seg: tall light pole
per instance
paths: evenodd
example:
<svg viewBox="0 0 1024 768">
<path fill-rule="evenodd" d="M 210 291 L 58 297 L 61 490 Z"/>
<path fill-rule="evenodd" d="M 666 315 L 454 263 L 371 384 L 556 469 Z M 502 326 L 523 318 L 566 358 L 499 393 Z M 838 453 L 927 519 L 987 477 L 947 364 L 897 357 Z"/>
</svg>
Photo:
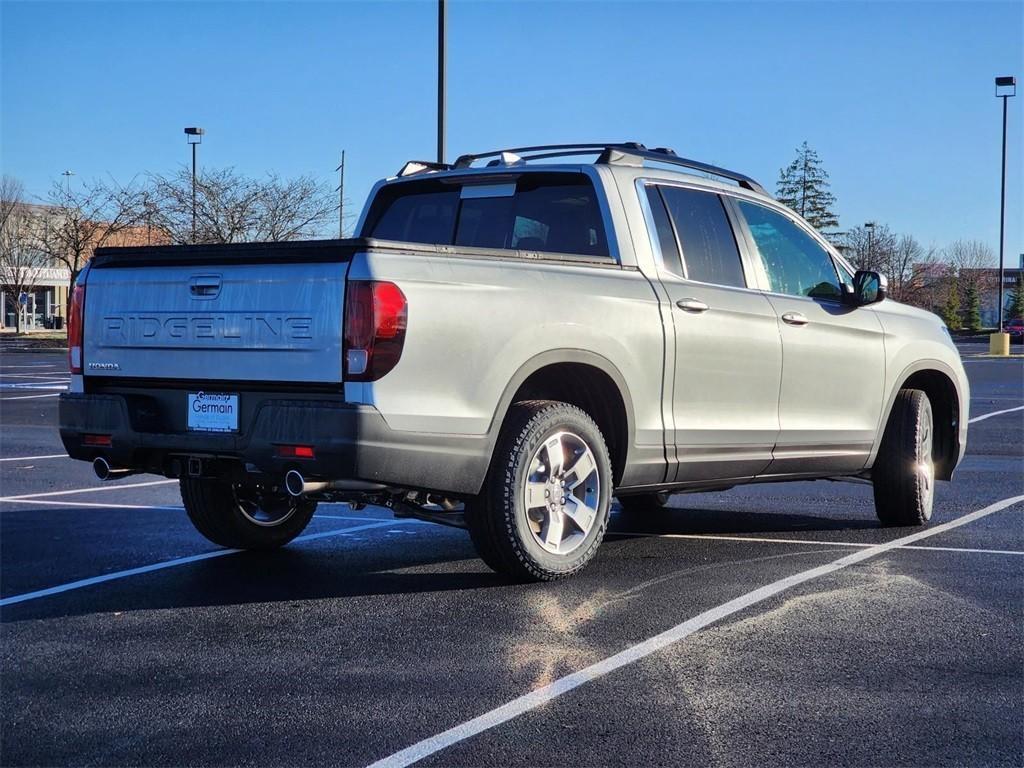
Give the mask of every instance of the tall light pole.
<svg viewBox="0 0 1024 768">
<path fill-rule="evenodd" d="M 1003 100 L 1002 111 L 1002 145 L 1001 168 L 1000 221 L 999 248 L 998 324 L 998 333 L 1003 334 L 1004 246 L 1005 212 L 1006 170 L 1007 126 L 1007 102 L 1008 98 L 1015 96 L 1015 76 L 1001 76 L 995 78 L 995 95 Z"/>
<path fill-rule="evenodd" d="M 192 155 L 192 241 L 194 245 L 196 241 L 196 192 L 197 182 L 196 159 L 196 151 L 197 145 L 201 144 L 202 137 L 205 133 L 205 129 L 197 127 L 187 127 L 183 130 L 186 135 L 188 144 L 191 145 Z"/>
<path fill-rule="evenodd" d="M 444 163 L 445 154 L 446 108 L 446 8 L 445 0 L 438 0 L 438 70 L 437 77 L 438 89 L 437 112 L 437 163 Z"/>
<path fill-rule="evenodd" d="M 339 165 L 335 170 L 339 172 L 339 185 L 337 189 L 339 193 L 339 239 L 344 239 L 344 223 L 343 219 L 344 215 L 344 179 L 345 157 L 345 150 L 342 150 L 341 157 L 341 161 Z"/>
<path fill-rule="evenodd" d="M 71 177 L 76 174 L 70 170 L 66 170 L 60 174 L 66 178 L 66 191 L 68 196 L 70 196 L 70 189 Z"/>
<path fill-rule="evenodd" d="M 876 222 L 865 222 L 864 227 L 867 231 L 867 264 L 873 269 L 875 266 L 872 260 L 872 243 L 873 231 L 876 225 Z"/>
</svg>

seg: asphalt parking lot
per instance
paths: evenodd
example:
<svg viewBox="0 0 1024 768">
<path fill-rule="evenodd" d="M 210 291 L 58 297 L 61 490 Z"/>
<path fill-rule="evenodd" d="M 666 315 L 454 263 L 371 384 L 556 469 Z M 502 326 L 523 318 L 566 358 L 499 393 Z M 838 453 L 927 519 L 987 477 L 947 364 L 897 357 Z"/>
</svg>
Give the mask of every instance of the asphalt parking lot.
<svg viewBox="0 0 1024 768">
<path fill-rule="evenodd" d="M 383 509 L 322 505 L 305 536 L 272 555 L 217 550 L 191 529 L 174 483 L 148 475 L 100 485 L 88 465 L 66 459 L 55 428 L 57 393 L 67 381 L 63 354 L 0 354 L 0 761 L 5 765 L 369 765 L 533 766 L 620 765 L 1022 765 L 1024 746 L 1024 360 L 989 360 L 964 347 L 972 392 L 969 450 L 954 483 L 940 483 L 933 522 L 927 529 L 882 529 L 875 520 L 870 487 L 846 483 L 789 483 L 675 497 L 666 514 L 640 521 L 618 517 L 596 561 L 578 578 L 550 585 L 510 585 L 486 569 L 461 531 L 393 518 Z"/>
</svg>

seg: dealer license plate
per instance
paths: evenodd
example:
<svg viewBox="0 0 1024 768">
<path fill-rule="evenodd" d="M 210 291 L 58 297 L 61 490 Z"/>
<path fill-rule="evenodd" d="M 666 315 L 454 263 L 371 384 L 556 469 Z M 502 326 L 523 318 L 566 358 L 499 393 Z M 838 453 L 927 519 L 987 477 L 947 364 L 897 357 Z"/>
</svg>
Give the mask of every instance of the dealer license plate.
<svg viewBox="0 0 1024 768">
<path fill-rule="evenodd" d="M 222 432 L 236 432 L 238 428 L 239 395 L 235 394 L 199 392 L 195 393 L 189 392 L 188 396 L 187 409 L 187 428 L 191 431 Z"/>
</svg>

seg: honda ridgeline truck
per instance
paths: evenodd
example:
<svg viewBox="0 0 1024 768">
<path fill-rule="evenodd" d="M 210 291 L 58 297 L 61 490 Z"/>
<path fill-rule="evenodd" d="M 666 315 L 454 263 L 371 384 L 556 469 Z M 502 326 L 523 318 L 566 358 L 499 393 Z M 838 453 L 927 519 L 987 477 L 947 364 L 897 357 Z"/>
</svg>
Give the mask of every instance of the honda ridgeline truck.
<svg viewBox="0 0 1024 768">
<path fill-rule="evenodd" d="M 286 544 L 306 527 L 319 500 L 385 505 L 397 514 L 465 527 L 486 564 L 517 579 L 550 580 L 578 572 L 592 559 L 606 531 L 613 495 L 628 513 L 659 509 L 671 494 L 795 479 L 868 479 L 882 524 L 921 525 L 931 518 L 935 480 L 949 480 L 965 449 L 969 388 L 957 351 L 938 317 L 888 299 L 883 275 L 855 271 L 821 235 L 747 176 L 632 143 L 519 148 L 460 157 L 454 164 L 412 163 L 374 187 L 352 240 L 99 249 L 74 288 L 69 337 L 72 386 L 60 399 L 60 433 L 70 457 L 92 462 L 101 480 L 144 471 L 178 479 L 186 511 L 201 535 L 225 547 L 272 548 Z"/>
</svg>

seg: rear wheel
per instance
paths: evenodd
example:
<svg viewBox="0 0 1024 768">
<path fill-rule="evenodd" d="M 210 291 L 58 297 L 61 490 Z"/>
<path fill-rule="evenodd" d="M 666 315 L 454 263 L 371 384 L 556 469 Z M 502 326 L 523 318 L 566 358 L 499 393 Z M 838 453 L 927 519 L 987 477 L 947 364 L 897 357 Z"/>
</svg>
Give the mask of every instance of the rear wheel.
<svg viewBox="0 0 1024 768">
<path fill-rule="evenodd" d="M 470 535 L 482 559 L 494 570 L 520 580 L 549 581 L 572 575 L 583 569 L 595 555 L 607 528 L 611 496 L 611 465 L 602 434 L 592 419 L 578 407 L 554 401 L 531 401 L 514 404 L 505 421 L 483 493 L 466 506 L 466 519 Z"/>
<path fill-rule="evenodd" d="M 872 472 L 876 513 L 882 524 L 893 526 L 923 525 L 931 518 L 934 498 L 935 476 L 933 457 L 933 417 L 929 399 L 923 391 L 914 389 L 902 389 L 897 395 Z"/>
<path fill-rule="evenodd" d="M 213 479 L 181 478 L 179 482 L 181 494 L 186 511 L 195 528 L 210 541 L 224 547 L 246 549 L 270 549 L 283 546 L 300 534 L 308 524 L 316 508 L 316 503 L 284 494 L 266 493 L 233 485 L 225 481 Z"/>
</svg>

